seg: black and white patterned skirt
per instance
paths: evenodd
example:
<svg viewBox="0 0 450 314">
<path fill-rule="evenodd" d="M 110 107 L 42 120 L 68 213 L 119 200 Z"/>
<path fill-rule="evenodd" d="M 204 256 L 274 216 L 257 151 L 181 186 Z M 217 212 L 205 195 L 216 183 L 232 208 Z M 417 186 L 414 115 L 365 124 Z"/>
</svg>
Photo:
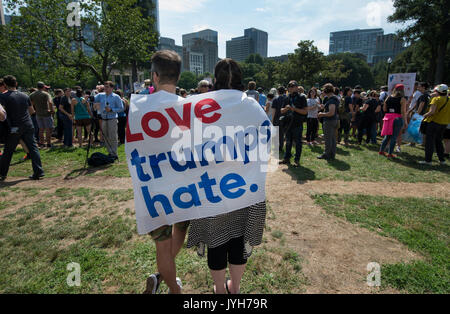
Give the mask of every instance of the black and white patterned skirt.
<svg viewBox="0 0 450 314">
<path fill-rule="evenodd" d="M 188 248 L 197 247 L 197 252 L 199 256 L 205 256 L 205 247 L 211 248 L 215 248 L 220 246 L 235 238 L 244 237 L 245 248 L 244 253 L 245 260 L 251 256 L 253 248 L 261 244 L 265 225 L 266 213 L 266 202 L 262 202 L 251 206 L 225 214 L 191 221 L 187 245 Z"/>
</svg>

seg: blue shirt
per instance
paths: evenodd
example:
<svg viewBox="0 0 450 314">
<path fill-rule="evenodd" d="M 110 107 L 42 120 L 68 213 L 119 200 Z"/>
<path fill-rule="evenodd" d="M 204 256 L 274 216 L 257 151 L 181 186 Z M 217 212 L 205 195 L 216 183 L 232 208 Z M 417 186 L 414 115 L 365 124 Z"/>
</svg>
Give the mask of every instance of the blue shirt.
<svg viewBox="0 0 450 314">
<path fill-rule="evenodd" d="M 266 94 L 265 96 L 262 92 L 259 96 L 259 103 L 263 108 L 264 110 L 266 106 L 266 104 L 267 99 Z"/>
<path fill-rule="evenodd" d="M 95 96 L 95 103 L 100 103 L 100 107 L 99 114 L 101 114 L 102 119 L 107 120 L 111 119 L 115 119 L 119 118 L 117 113 L 125 111 L 124 110 L 124 106 L 122 101 L 119 95 L 113 93 L 109 95 L 106 95 L 106 93 L 101 93 Z M 112 111 L 107 113 L 106 108 L 106 103 L 109 103 L 109 105 Z"/>
</svg>

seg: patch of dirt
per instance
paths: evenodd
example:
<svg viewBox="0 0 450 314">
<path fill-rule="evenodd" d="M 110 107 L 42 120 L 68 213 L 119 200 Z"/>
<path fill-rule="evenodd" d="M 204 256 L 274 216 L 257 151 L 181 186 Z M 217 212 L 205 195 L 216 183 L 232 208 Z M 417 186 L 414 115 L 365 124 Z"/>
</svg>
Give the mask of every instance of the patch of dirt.
<svg viewBox="0 0 450 314">
<path fill-rule="evenodd" d="M 346 188 L 339 190 L 331 189 L 340 185 L 333 182 L 326 182 L 320 181 L 300 184 L 286 172 L 287 167 L 282 167 L 278 172 L 268 174 L 267 198 L 276 218 L 267 222 L 272 231 L 278 230 L 284 233 L 285 245 L 298 253 L 305 260 L 302 264 L 303 272 L 308 279 L 309 284 L 306 288 L 306 293 L 376 293 L 380 290 L 368 286 L 366 280 L 368 274 L 367 265 L 373 261 L 379 264 L 405 262 L 421 258 L 421 256 L 408 250 L 408 248 L 395 240 L 381 236 L 343 220 L 327 214 L 321 207 L 317 206 L 309 196 L 311 192 L 330 192 L 335 193 L 359 190 L 365 185 L 359 184 L 359 189 L 352 189 L 350 185 L 358 186 L 358 183 L 352 183 Z M 395 289 L 382 290 L 383 293 L 398 293 Z M 280 245 L 271 241 L 271 245 Z M 378 187 L 383 185 L 377 183 Z"/>
</svg>

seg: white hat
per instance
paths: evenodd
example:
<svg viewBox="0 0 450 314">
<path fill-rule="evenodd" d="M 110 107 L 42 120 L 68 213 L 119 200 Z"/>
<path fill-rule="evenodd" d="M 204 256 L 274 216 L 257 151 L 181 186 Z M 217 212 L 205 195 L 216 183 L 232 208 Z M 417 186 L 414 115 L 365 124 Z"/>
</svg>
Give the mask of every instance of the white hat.
<svg viewBox="0 0 450 314">
<path fill-rule="evenodd" d="M 448 92 L 448 86 L 444 84 L 439 84 L 441 85 L 436 86 L 434 90 L 440 93 L 444 93 Z"/>
</svg>

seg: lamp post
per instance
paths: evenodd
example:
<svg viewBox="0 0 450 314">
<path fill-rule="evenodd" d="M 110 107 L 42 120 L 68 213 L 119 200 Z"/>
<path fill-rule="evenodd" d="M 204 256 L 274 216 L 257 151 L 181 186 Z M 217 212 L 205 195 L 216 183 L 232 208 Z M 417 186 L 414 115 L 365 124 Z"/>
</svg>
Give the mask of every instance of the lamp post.
<svg viewBox="0 0 450 314">
<path fill-rule="evenodd" d="M 387 72 L 388 82 L 389 84 L 389 77 L 390 67 L 393 61 L 391 57 L 389 57 L 387 61 L 388 65 Z"/>
</svg>

